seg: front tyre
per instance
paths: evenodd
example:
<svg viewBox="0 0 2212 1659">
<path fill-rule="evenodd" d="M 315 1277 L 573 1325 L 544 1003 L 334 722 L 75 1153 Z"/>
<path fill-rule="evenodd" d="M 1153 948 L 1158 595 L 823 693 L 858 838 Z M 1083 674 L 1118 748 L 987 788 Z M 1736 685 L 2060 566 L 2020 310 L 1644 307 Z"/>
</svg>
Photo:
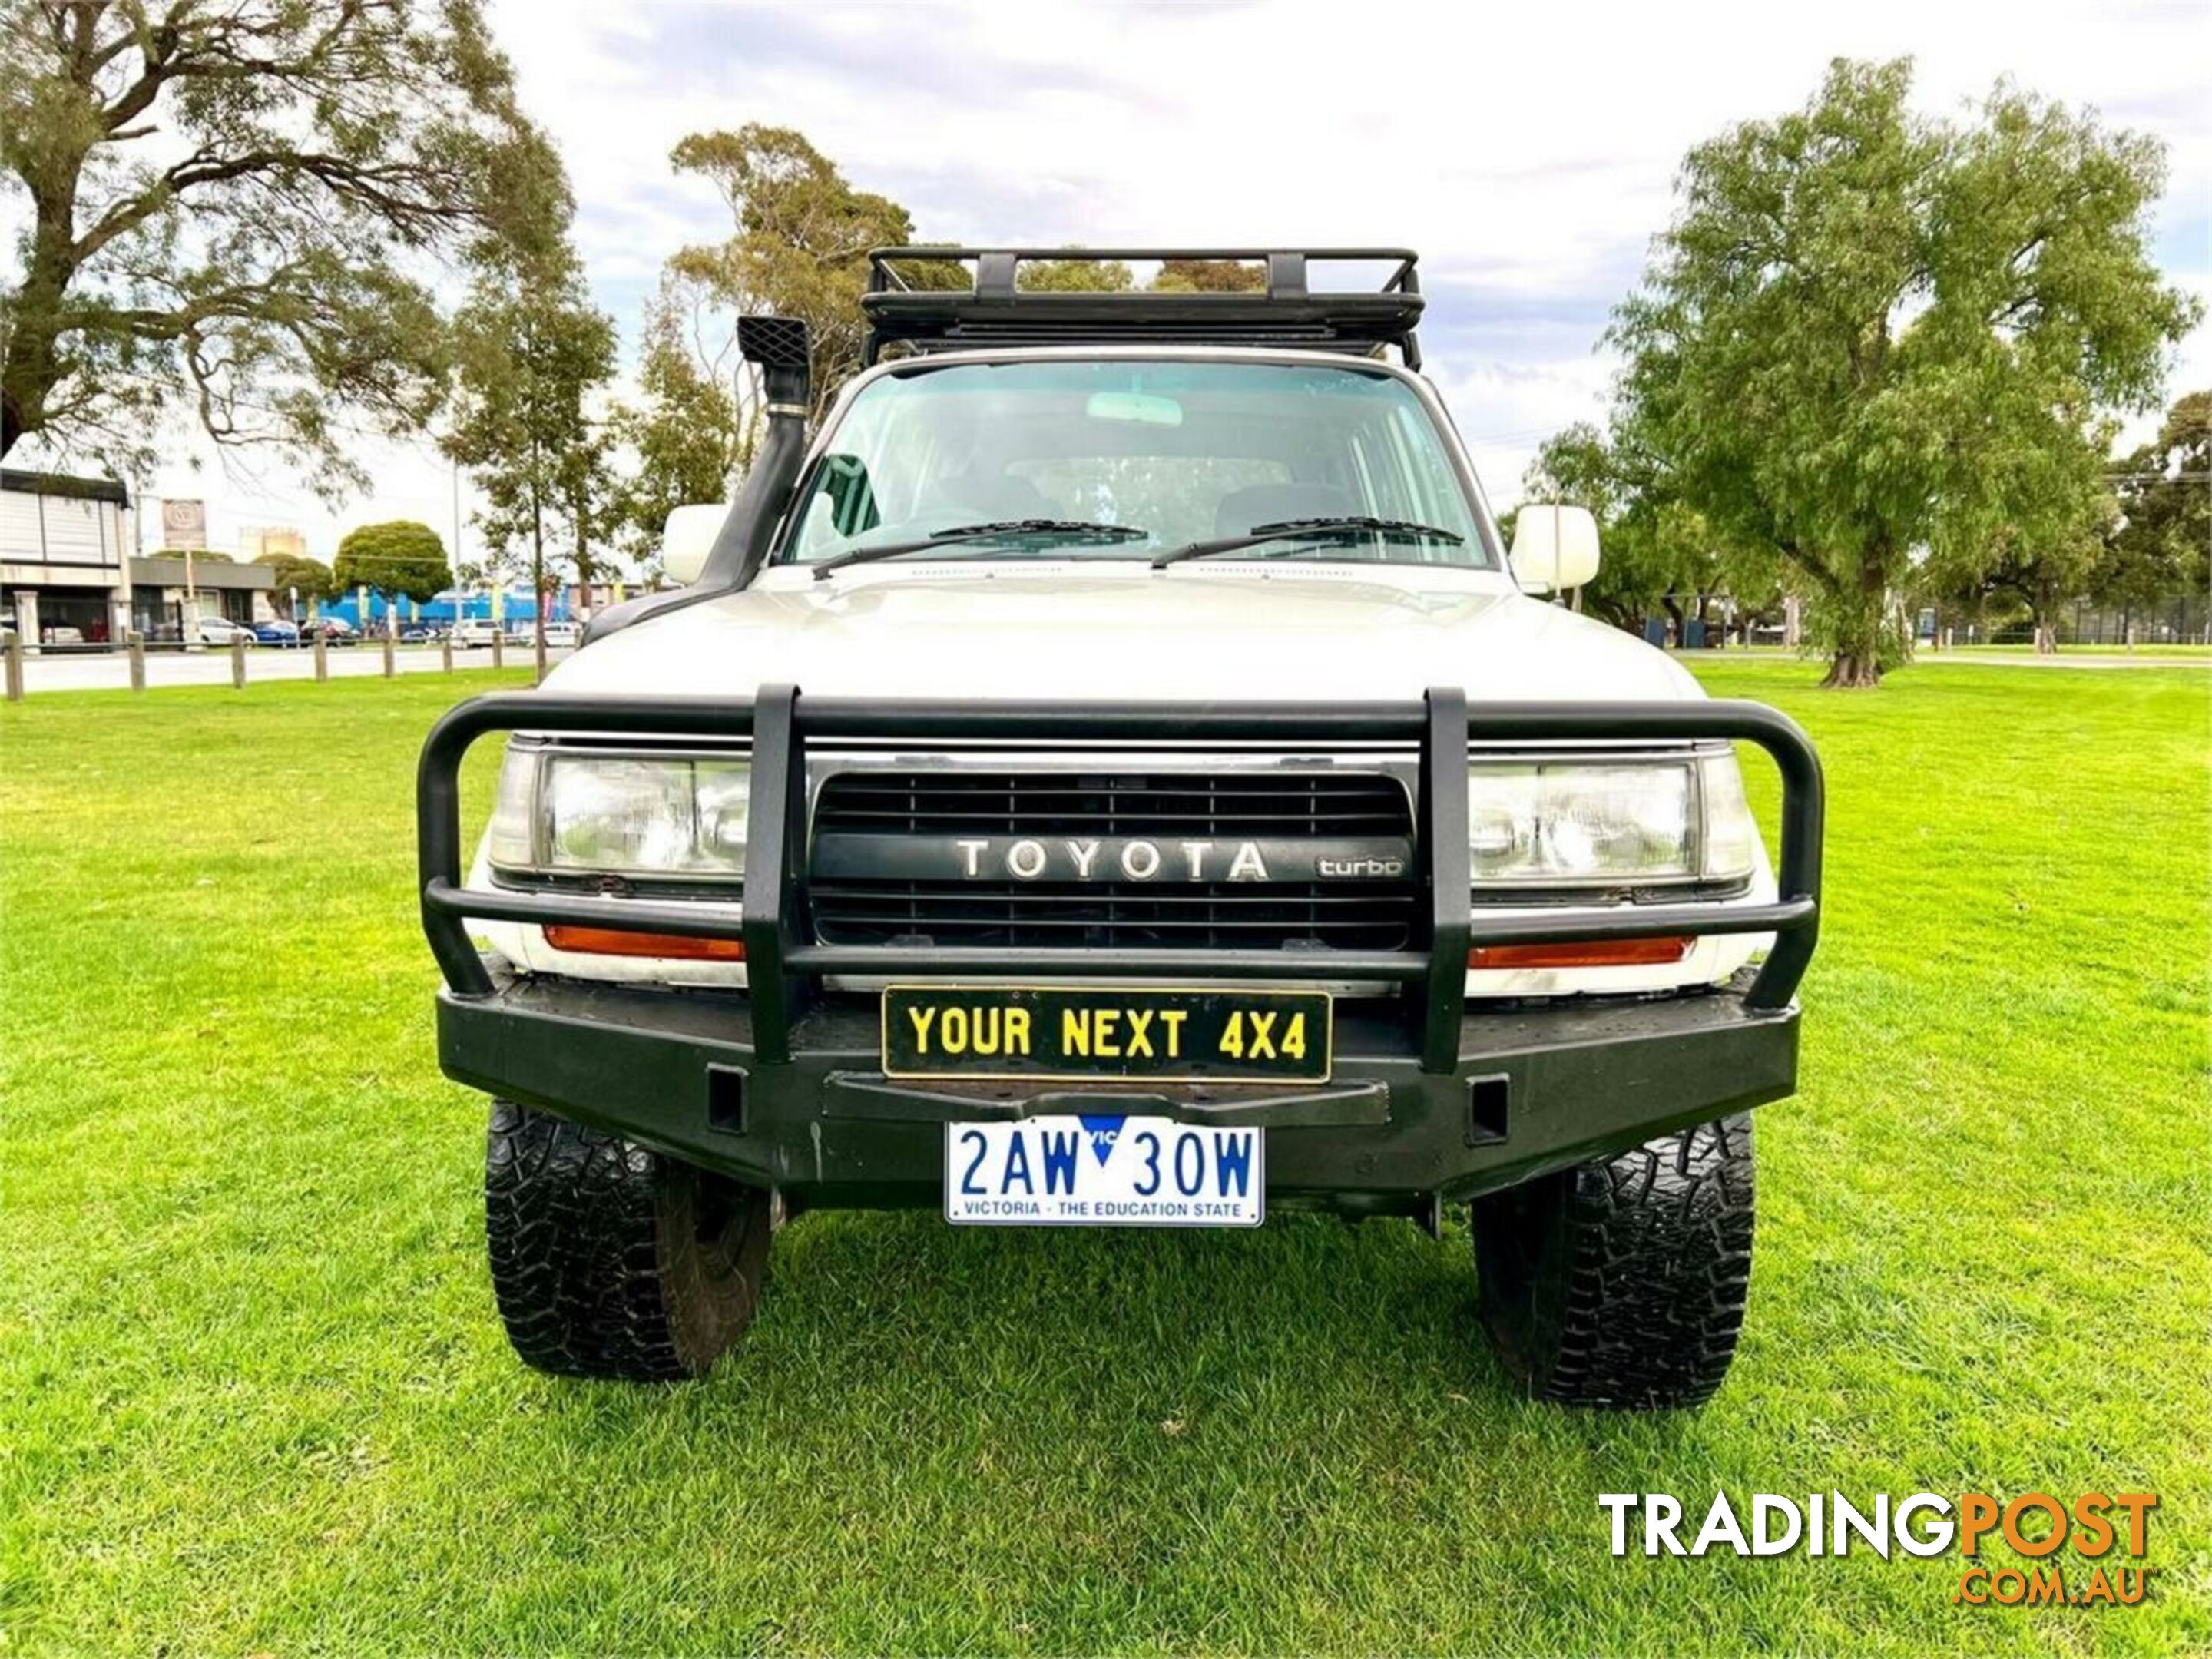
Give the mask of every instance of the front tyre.
<svg viewBox="0 0 2212 1659">
<path fill-rule="evenodd" d="M 769 1195 L 654 1152 L 620 1136 L 583 1127 L 510 1102 L 494 1101 L 488 1134 L 486 1188 L 488 1251 L 495 1298 L 511 1343 L 520 1358 L 539 1370 L 566 1376 L 659 1382 L 701 1376 L 734 1344 L 757 1310 L 766 1272 L 771 1228 Z"/>
<path fill-rule="evenodd" d="M 1481 1317 L 1500 1359 L 1533 1397 L 1568 1405 L 1661 1410 L 1704 1404 L 1726 1376 L 1742 1322 L 1749 1280 L 1753 1223 L 1753 1143 L 1749 1116 L 1739 1113 L 1475 1200 L 1472 1209 Z"/>
</svg>

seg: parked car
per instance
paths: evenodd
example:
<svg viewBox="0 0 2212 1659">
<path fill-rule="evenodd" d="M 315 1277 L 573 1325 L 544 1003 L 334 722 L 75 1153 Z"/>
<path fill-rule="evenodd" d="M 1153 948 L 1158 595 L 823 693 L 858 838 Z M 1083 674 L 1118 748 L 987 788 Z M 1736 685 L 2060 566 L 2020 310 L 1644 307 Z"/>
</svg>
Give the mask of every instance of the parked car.
<svg viewBox="0 0 2212 1659">
<path fill-rule="evenodd" d="M 487 647 L 507 636 L 501 624 L 489 618 L 464 618 L 455 625 L 452 635 L 453 643 L 458 648 Z"/>
<path fill-rule="evenodd" d="M 445 637 L 447 630 L 441 626 L 423 623 L 414 623 L 402 629 L 398 636 L 398 641 L 404 644 L 422 644 L 435 643 Z"/>
<path fill-rule="evenodd" d="M 359 637 L 356 630 L 341 618 L 325 617 L 309 620 L 300 627 L 302 644 L 311 644 L 319 635 L 329 646 L 354 645 Z"/>
<path fill-rule="evenodd" d="M 251 647 L 259 643 L 252 628 L 219 616 L 203 616 L 198 619 L 197 630 L 198 641 L 204 645 L 227 647 L 236 640 Z"/>
<path fill-rule="evenodd" d="M 284 647 L 294 647 L 301 644 L 302 637 L 299 626 L 285 619 L 275 618 L 255 623 L 252 629 L 258 643 Z"/>
<path fill-rule="evenodd" d="M 446 1073 L 489 1094 L 487 1251 L 499 1313 L 524 1360 L 559 1374 L 672 1380 L 707 1371 L 757 1311 L 780 1218 L 813 1208 L 913 1206 L 962 1225 L 1255 1226 L 1278 1209 L 1401 1218 L 1438 1234 L 1449 1207 L 1470 1214 L 1472 1299 L 1505 1370 L 1534 1398 L 1625 1410 L 1698 1405 L 1723 1382 L 1743 1322 L 1753 1251 L 1753 1109 L 1795 1089 L 1801 982 L 1815 946 L 1823 810 L 1819 760 L 1795 724 L 1759 703 L 1714 701 L 1664 652 L 1554 601 L 1597 573 L 1598 526 L 1582 507 L 1523 503 L 1510 550 L 1419 354 L 1414 256 L 1361 292 L 1308 268 L 1360 255 L 1269 251 L 1264 291 L 1188 295 L 1030 292 L 1016 277 L 1030 252 L 908 248 L 872 253 L 861 368 L 811 435 L 805 325 L 744 317 L 737 343 L 763 375 L 767 429 L 734 503 L 678 507 L 661 553 L 678 589 L 610 609 L 537 694 L 463 702 L 433 729 L 419 769 L 420 915 L 447 981 L 434 1029 Z M 460 761 L 473 738 L 511 732 L 495 810 L 471 870 L 460 835 Z M 1782 777 L 1778 873 L 1746 799 L 1735 745 L 1765 750 Z M 919 260 L 963 262 L 956 281 L 915 282 Z"/>
<path fill-rule="evenodd" d="M 544 639 L 548 648 L 574 648 L 579 641 L 580 629 L 572 622 L 547 622 L 544 628 Z"/>
</svg>

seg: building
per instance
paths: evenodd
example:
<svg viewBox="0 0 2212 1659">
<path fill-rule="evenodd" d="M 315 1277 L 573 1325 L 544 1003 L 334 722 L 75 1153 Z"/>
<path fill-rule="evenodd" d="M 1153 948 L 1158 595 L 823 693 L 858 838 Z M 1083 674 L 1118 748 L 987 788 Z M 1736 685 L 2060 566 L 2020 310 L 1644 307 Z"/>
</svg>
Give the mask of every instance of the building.
<svg viewBox="0 0 2212 1659">
<path fill-rule="evenodd" d="M 0 469 L 0 625 L 18 631 L 27 645 L 114 645 L 130 624 L 132 598 L 128 565 L 130 496 L 120 482 Z"/>
<path fill-rule="evenodd" d="M 587 584 L 571 582 L 567 585 L 565 593 L 569 614 L 580 619 L 587 619 L 601 610 L 623 602 L 626 597 L 647 591 L 642 584 L 620 580 L 605 580 Z"/>
<path fill-rule="evenodd" d="M 188 560 L 179 553 L 129 560 L 131 625 L 156 641 L 183 638 L 186 608 L 193 605 L 195 617 L 216 616 L 246 624 L 269 620 L 285 612 L 276 602 L 274 570 L 269 566 L 197 556 Z"/>
<path fill-rule="evenodd" d="M 240 534 L 239 558 L 245 563 L 270 564 L 281 558 L 305 559 L 308 557 L 307 538 L 302 532 L 289 526 L 258 526 L 245 529 Z"/>
</svg>

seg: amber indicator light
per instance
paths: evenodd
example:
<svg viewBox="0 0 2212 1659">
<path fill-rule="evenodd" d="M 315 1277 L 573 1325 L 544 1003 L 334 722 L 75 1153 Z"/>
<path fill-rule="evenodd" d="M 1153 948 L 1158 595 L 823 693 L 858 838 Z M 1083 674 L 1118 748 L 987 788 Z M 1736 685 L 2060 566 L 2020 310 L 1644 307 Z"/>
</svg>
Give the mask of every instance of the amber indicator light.
<svg viewBox="0 0 2212 1659">
<path fill-rule="evenodd" d="M 1475 946 L 1468 951 L 1468 966 L 1477 969 L 1579 968 L 1583 967 L 1662 965 L 1678 963 L 1686 957 L 1694 940 L 1686 935 L 1610 941 L 1566 941 Z"/>
<path fill-rule="evenodd" d="M 739 940 L 667 935 L 565 924 L 548 924 L 544 930 L 547 943 L 557 950 L 623 957 L 736 962 L 744 960 L 744 946 Z"/>
</svg>

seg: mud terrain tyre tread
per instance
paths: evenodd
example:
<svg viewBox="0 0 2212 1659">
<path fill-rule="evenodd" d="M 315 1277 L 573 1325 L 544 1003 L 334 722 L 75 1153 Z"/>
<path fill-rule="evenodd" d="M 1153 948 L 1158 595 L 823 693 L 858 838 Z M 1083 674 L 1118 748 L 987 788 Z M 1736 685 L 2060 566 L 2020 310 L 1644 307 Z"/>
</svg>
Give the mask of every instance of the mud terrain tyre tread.
<svg viewBox="0 0 2212 1659">
<path fill-rule="evenodd" d="M 1474 1201 L 1473 1210 L 1481 1316 L 1502 1361 L 1533 1397 L 1565 1404 L 1634 1409 L 1688 1407 L 1707 1401 L 1726 1376 L 1742 1322 L 1748 1291 L 1753 1226 L 1753 1139 L 1749 1116 L 1738 1115 L 1651 1139 L 1640 1146 Z"/>
<path fill-rule="evenodd" d="M 486 1220 L 491 1278 L 502 1321 L 516 1353 L 538 1370 L 564 1376 L 665 1382 L 703 1375 L 735 1343 L 757 1307 L 766 1271 L 770 1230 L 769 1197 L 628 1140 L 507 1101 L 493 1102 L 487 1139 Z"/>
</svg>

